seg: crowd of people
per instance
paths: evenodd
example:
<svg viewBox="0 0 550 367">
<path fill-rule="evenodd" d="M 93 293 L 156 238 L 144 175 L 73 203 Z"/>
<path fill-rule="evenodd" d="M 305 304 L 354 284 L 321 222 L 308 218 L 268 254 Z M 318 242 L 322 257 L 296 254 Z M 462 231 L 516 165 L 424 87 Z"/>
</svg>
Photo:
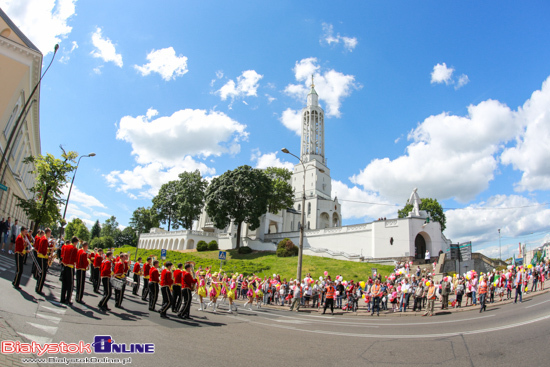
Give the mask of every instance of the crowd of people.
<svg viewBox="0 0 550 367">
<path fill-rule="evenodd" d="M 97 307 L 102 312 L 110 311 L 109 304 L 114 288 L 116 308 L 122 308 L 126 286 L 130 286 L 135 296 L 142 287 L 141 299 L 148 302 L 150 311 L 155 311 L 160 292 L 162 303 L 159 313 L 165 319 L 169 310 L 182 319 L 190 318 L 190 310 L 193 294 L 200 305 L 197 311 L 204 311 L 211 307 L 213 312 L 218 312 L 219 303 L 228 303 L 228 313 L 238 312 L 235 299 L 243 299 L 245 308 L 251 310 L 254 305 L 259 309 L 264 304 L 287 306 L 292 311 L 297 311 L 301 308 L 316 308 L 334 314 L 334 308 L 352 312 L 363 308 L 372 315 L 385 311 L 395 312 L 424 311 L 425 316 L 433 316 L 436 300 L 440 300 L 442 309 L 466 307 L 479 305 L 482 313 L 488 304 L 514 298 L 514 302 L 522 302 L 523 293 L 543 290 L 545 281 L 549 275 L 549 261 L 523 266 L 509 265 L 506 269 L 482 274 L 472 270 L 461 275 L 450 274 L 439 279 L 426 268 L 413 270 L 412 263 L 397 263 L 393 272 L 384 278 L 376 273 L 362 281 L 346 280 L 340 275 L 332 276 L 326 271 L 316 279 L 309 273 L 301 280 L 282 278 L 277 274 L 261 277 L 257 275 L 231 274 L 199 266 L 197 270 L 193 262 L 173 264 L 169 261 L 162 263 L 154 257 L 140 258 L 132 265 L 128 254 L 122 253 L 115 257 L 113 252 L 95 248 L 89 252 L 89 245 L 75 237 L 56 248 L 57 241 L 51 238 L 51 230 L 40 231 L 34 239 L 25 227 L 21 227 L 15 242 L 16 273 L 13 283 L 14 288 L 19 289 L 23 265 L 30 253 L 33 263 L 32 272 L 36 282 L 36 293 L 41 294 L 49 267 L 55 256 L 62 266 L 61 275 L 61 302 L 71 306 L 76 273 L 76 302 L 84 304 L 85 285 L 88 269 L 93 292 L 103 295 Z"/>
</svg>

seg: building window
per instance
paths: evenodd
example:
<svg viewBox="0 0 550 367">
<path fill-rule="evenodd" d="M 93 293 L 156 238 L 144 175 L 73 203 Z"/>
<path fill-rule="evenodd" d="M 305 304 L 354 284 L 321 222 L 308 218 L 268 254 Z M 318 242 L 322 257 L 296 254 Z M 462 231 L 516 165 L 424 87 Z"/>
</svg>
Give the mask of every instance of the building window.
<svg viewBox="0 0 550 367">
<path fill-rule="evenodd" d="M 308 207 L 307 214 L 310 215 L 311 213 L 311 203 L 308 203 Z"/>
<path fill-rule="evenodd" d="M 310 228 L 310 223 L 308 220 L 307 227 L 308 231 Z"/>
<path fill-rule="evenodd" d="M 16 119 L 17 113 L 19 109 L 19 104 L 17 104 L 14 108 L 6 126 L 6 127 L 4 130 L 4 134 L 6 138 L 9 138 L 12 126 Z"/>
<path fill-rule="evenodd" d="M 301 209 L 301 204 L 298 204 L 298 209 L 296 210 L 300 211 Z"/>
</svg>

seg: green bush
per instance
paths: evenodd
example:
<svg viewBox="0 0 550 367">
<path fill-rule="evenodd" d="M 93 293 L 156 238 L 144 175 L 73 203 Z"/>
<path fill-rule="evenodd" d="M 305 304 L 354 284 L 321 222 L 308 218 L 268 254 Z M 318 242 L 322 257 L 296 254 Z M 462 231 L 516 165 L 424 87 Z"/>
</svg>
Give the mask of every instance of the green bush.
<svg viewBox="0 0 550 367">
<path fill-rule="evenodd" d="M 253 251 L 250 247 L 242 246 L 244 247 L 239 247 L 238 252 L 240 254 L 249 254 L 253 252 Z"/>
<path fill-rule="evenodd" d="M 214 251 L 218 250 L 218 245 L 216 241 L 214 240 L 212 240 L 212 241 L 208 243 L 208 250 L 210 251 Z"/>
<path fill-rule="evenodd" d="M 96 237 L 91 241 L 90 246 L 93 250 L 95 248 L 99 248 L 103 249 L 105 245 L 103 239 L 100 237 Z"/>
<path fill-rule="evenodd" d="M 196 246 L 197 251 L 201 252 L 203 251 L 207 251 L 208 249 L 208 244 L 204 241 L 202 240 L 197 243 L 197 248 Z"/>
<path fill-rule="evenodd" d="M 279 257 L 289 257 L 298 255 L 299 248 L 298 250 L 298 248 L 290 239 L 286 238 L 278 242 L 276 254 Z"/>
</svg>

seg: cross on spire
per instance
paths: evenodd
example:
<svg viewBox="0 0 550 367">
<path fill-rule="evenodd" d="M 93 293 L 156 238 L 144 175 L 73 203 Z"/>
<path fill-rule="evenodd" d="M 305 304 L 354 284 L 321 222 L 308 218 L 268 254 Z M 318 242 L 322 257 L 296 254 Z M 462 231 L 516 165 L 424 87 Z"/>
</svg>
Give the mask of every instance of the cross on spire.
<svg viewBox="0 0 550 367">
<path fill-rule="evenodd" d="M 315 84 L 314 86 L 314 77 L 315 76 L 311 75 L 311 88 L 314 88 Z"/>
</svg>

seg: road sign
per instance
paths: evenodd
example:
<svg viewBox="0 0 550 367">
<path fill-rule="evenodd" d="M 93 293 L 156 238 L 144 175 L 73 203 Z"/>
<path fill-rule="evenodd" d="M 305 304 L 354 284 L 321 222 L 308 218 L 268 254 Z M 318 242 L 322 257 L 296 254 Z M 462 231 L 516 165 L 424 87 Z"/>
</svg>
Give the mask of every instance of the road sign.
<svg viewBox="0 0 550 367">
<path fill-rule="evenodd" d="M 219 251 L 219 260 L 226 260 L 226 252 L 224 251 Z"/>
<path fill-rule="evenodd" d="M 6 185 L 0 184 L 0 190 L 7 191 L 8 189 L 8 187 Z"/>
<path fill-rule="evenodd" d="M 459 248 L 460 254 L 460 261 L 467 261 L 471 260 L 471 251 L 472 247 L 471 246 L 471 242 L 466 242 L 468 243 L 464 243 L 460 244 Z"/>
<path fill-rule="evenodd" d="M 460 252 L 459 248 L 459 244 L 451 244 L 450 247 L 450 256 L 451 260 L 459 260 Z"/>
<path fill-rule="evenodd" d="M 165 249 L 161 249 L 161 260 L 166 260 L 166 254 L 167 250 Z"/>
</svg>

